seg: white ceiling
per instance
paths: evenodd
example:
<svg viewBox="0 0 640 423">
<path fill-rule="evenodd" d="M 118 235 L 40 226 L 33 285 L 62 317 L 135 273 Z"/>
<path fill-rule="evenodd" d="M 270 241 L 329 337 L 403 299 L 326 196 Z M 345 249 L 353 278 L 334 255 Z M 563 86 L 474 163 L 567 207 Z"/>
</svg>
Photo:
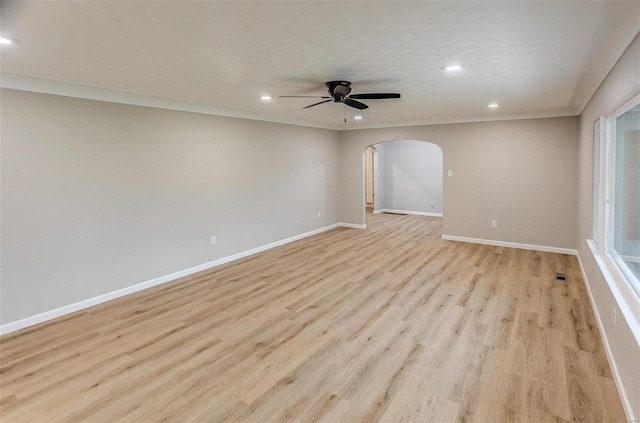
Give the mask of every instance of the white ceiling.
<svg viewBox="0 0 640 423">
<path fill-rule="evenodd" d="M 579 114 L 591 95 L 640 28 L 640 2 L 566 1 L 456 2 L 344 2 L 294 1 L 283 2 L 129 1 L 20 1 L 2 3 L 2 34 L 19 40 L 21 44 L 1 47 L 2 86 L 54 92 L 55 82 L 40 79 L 73 82 L 58 91 L 79 96 L 96 89 L 75 84 L 114 89 L 134 97 L 133 93 L 162 97 L 165 105 L 176 99 L 196 102 L 200 111 L 331 128 L 352 128 Z M 303 110 L 313 99 L 275 99 L 268 103 L 260 101 L 260 95 L 326 95 L 324 81 L 343 79 L 353 82 L 353 92 L 401 92 L 401 100 L 364 100 L 371 108 L 362 112 L 347 107 L 348 124 L 343 124 L 344 105 L 329 103 Z M 462 64 L 463 71 L 450 75 L 440 69 L 444 64 Z M 501 104 L 495 112 L 487 108 L 489 102 Z M 353 122 L 355 113 L 365 116 L 361 122 Z"/>
</svg>

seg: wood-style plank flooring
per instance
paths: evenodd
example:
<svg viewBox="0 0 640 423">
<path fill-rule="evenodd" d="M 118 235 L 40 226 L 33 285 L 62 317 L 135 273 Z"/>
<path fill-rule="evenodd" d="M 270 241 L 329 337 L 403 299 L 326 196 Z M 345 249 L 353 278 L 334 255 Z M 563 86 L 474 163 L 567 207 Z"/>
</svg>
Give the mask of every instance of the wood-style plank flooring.
<svg viewBox="0 0 640 423">
<path fill-rule="evenodd" d="M 369 214 L 367 230 L 337 229 L 0 338 L 0 418 L 2 423 L 17 422 L 416 422 L 622 422 L 626 421 L 575 257 L 565 255 L 453 242 L 441 240 L 441 218 Z M 567 282 L 555 281 L 555 271 L 567 273 Z"/>
</svg>

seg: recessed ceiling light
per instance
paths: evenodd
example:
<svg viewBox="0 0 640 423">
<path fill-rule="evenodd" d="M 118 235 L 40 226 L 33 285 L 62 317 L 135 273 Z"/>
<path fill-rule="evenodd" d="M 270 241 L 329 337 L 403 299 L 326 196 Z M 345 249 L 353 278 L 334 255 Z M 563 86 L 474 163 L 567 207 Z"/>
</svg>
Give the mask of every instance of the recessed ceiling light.
<svg viewBox="0 0 640 423">
<path fill-rule="evenodd" d="M 499 106 L 499 104 L 495 103 L 490 103 L 492 104 L 488 104 L 488 108 L 493 109 L 498 108 Z"/>
<path fill-rule="evenodd" d="M 355 118 L 354 119 L 356 120 L 360 120 L 364 117 L 359 115 L 358 115 L 353 117 Z"/>
<path fill-rule="evenodd" d="M 441 67 L 442 70 L 449 71 L 458 71 L 462 69 L 461 65 L 453 64 L 455 65 L 449 65 Z"/>
<path fill-rule="evenodd" d="M 260 97 L 262 101 L 269 101 L 273 99 L 273 97 L 268 95 L 264 95 Z"/>
<path fill-rule="evenodd" d="M 5 45 L 14 44 L 14 40 L 11 39 L 3 36 L 1 37 L 0 38 L 0 45 Z"/>
</svg>

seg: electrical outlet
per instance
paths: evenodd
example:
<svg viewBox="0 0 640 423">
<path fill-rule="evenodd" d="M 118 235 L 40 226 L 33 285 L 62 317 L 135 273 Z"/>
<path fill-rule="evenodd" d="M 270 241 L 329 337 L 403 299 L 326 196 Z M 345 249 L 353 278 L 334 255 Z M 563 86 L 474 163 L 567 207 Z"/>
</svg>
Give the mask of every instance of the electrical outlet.
<svg viewBox="0 0 640 423">
<path fill-rule="evenodd" d="M 491 227 L 493 228 L 497 228 L 498 226 L 498 221 L 496 220 L 492 220 L 491 223 Z"/>
<path fill-rule="evenodd" d="M 435 203 L 433 202 L 431 202 L 431 209 L 434 209 L 435 207 Z"/>
<path fill-rule="evenodd" d="M 453 172 L 452 170 L 448 170 L 448 177 L 453 177 Z"/>
<path fill-rule="evenodd" d="M 211 236 L 211 245 L 216 245 L 216 242 L 217 244 L 216 236 Z"/>
<path fill-rule="evenodd" d="M 317 217 L 320 218 L 321 216 L 321 211 L 317 211 Z"/>
</svg>

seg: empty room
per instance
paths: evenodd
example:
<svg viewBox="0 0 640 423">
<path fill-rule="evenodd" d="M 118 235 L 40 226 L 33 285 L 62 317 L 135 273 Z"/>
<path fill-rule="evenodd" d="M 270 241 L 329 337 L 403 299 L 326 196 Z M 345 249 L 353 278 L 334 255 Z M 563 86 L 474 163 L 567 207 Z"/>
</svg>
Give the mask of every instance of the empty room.
<svg viewBox="0 0 640 423">
<path fill-rule="evenodd" d="M 0 1 L 0 422 L 83 422 L 416 422 L 637 422 L 640 418 L 640 1 L 112 1 Z"/>
</svg>

